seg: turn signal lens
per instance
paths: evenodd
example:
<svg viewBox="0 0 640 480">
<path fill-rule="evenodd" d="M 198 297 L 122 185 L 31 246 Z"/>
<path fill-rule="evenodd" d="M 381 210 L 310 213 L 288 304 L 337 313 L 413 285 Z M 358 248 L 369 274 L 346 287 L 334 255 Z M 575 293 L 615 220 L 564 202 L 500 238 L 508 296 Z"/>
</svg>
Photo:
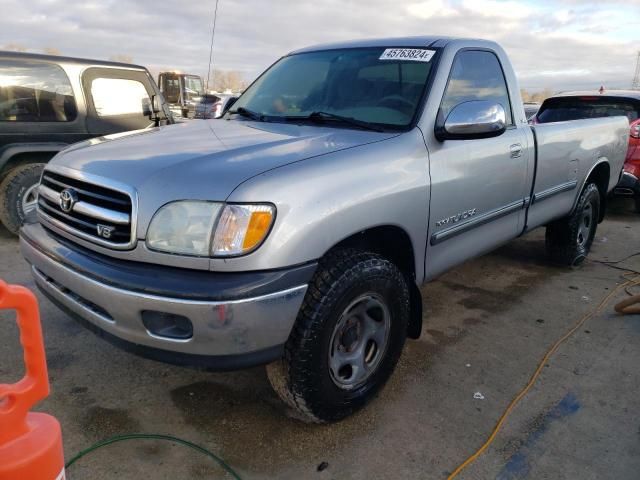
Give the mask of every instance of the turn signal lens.
<svg viewBox="0 0 640 480">
<path fill-rule="evenodd" d="M 248 253 L 258 247 L 265 239 L 272 225 L 275 215 L 275 208 L 271 205 L 226 205 L 218 221 L 211 252 L 213 256 L 235 256 Z"/>
<path fill-rule="evenodd" d="M 271 212 L 252 212 L 251 217 L 243 243 L 243 249 L 248 250 L 252 249 L 260 243 L 266 235 L 271 224 L 272 216 Z"/>
</svg>

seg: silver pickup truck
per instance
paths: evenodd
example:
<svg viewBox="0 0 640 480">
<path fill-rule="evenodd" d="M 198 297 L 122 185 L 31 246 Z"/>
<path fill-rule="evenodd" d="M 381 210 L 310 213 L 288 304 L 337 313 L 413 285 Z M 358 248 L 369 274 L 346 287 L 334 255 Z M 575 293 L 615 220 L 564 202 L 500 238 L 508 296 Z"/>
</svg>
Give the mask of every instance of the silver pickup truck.
<svg viewBox="0 0 640 480">
<path fill-rule="evenodd" d="M 585 259 L 604 213 L 606 196 L 619 180 L 630 131 L 625 117 L 528 126 L 515 76 L 505 52 L 492 41 L 420 37 L 369 40 L 305 48 L 282 57 L 254 82 L 220 120 L 194 122 L 90 140 L 62 151 L 46 167 L 39 186 L 38 221 L 22 227 L 21 247 L 39 287 L 55 303 L 107 339 L 146 356 L 175 363 L 229 370 L 266 363 L 270 381 L 280 397 L 309 421 L 326 422 L 341 419 L 364 405 L 384 384 L 395 367 L 407 337 L 418 338 L 423 321 L 420 285 L 463 261 L 487 252 L 537 227 L 546 225 L 546 242 L 551 259 L 571 266 Z"/>
</svg>

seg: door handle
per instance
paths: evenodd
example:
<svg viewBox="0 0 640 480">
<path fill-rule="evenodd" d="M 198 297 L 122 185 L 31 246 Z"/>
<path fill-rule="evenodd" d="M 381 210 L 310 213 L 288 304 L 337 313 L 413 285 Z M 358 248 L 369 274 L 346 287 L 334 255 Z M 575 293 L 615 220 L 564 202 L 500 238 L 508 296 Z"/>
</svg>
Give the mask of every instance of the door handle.
<svg viewBox="0 0 640 480">
<path fill-rule="evenodd" d="M 510 147 L 510 154 L 511 158 L 518 158 L 522 156 L 522 145 L 518 143 L 516 144 L 512 144 Z"/>
</svg>

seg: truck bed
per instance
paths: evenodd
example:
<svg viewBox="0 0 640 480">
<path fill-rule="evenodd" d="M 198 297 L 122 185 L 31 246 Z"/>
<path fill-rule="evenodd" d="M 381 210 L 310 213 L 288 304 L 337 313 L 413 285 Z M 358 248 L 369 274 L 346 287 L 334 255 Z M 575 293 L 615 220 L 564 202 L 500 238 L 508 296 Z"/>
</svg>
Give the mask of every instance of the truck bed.
<svg viewBox="0 0 640 480">
<path fill-rule="evenodd" d="M 528 212 L 527 223 L 528 230 L 547 223 L 566 214 L 572 210 L 577 200 L 576 190 L 580 191 L 593 168 L 602 161 L 608 160 L 612 168 L 608 188 L 608 192 L 617 184 L 622 170 L 628 142 L 629 123 L 626 117 L 610 117 L 533 125 L 532 129 L 535 143 L 535 177 L 530 198 L 531 204 Z"/>
</svg>

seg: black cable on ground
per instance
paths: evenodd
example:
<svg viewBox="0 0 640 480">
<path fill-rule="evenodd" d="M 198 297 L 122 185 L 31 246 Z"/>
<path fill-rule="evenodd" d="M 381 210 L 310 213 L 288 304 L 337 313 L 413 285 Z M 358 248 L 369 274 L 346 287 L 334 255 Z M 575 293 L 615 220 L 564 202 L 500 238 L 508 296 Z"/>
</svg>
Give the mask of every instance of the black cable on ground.
<svg viewBox="0 0 640 480">
<path fill-rule="evenodd" d="M 621 266 L 616 266 L 619 264 L 633 257 L 640 255 L 640 252 L 636 252 L 628 255 L 621 259 L 614 261 L 599 260 L 595 259 L 590 260 L 591 262 L 601 264 L 608 267 L 619 270 L 629 272 L 635 273 L 640 275 L 640 271 L 635 270 L 627 267 Z"/>
<path fill-rule="evenodd" d="M 591 262 L 600 264 L 607 267 L 626 272 L 634 273 L 640 275 L 640 271 L 632 269 L 627 267 L 623 267 L 615 265 L 614 263 L 620 263 L 618 262 L 608 262 L 597 260 L 591 260 Z"/>
<path fill-rule="evenodd" d="M 619 260 L 615 261 L 598 261 L 599 263 L 610 264 L 617 264 L 636 256 L 640 255 L 640 252 L 636 252 L 636 253 L 631 254 Z"/>
<path fill-rule="evenodd" d="M 152 434 L 128 434 L 111 437 L 101 441 L 79 452 L 68 461 L 65 466 L 67 469 L 77 461 L 86 455 L 98 449 L 118 442 L 130 440 L 143 439 L 162 440 L 171 442 L 188 447 L 211 458 L 222 468 L 236 480 L 241 480 L 239 474 L 232 469 L 223 459 L 205 448 L 193 443 L 170 435 Z"/>
</svg>

